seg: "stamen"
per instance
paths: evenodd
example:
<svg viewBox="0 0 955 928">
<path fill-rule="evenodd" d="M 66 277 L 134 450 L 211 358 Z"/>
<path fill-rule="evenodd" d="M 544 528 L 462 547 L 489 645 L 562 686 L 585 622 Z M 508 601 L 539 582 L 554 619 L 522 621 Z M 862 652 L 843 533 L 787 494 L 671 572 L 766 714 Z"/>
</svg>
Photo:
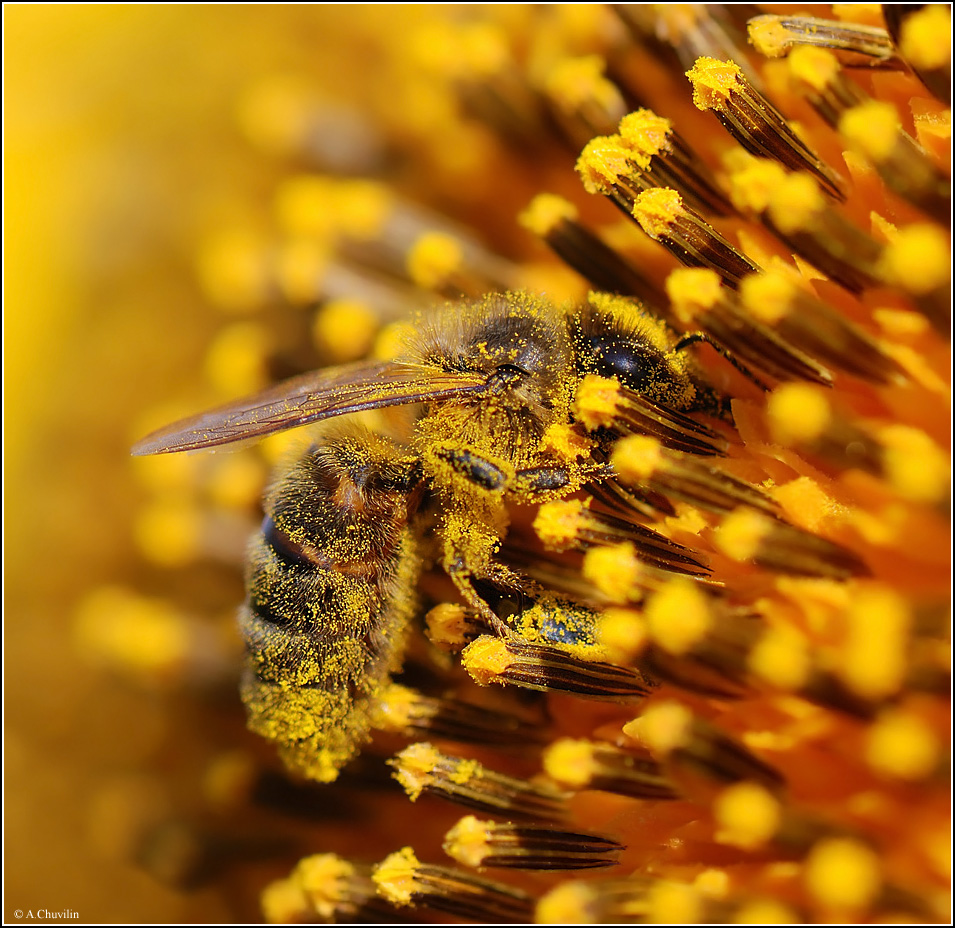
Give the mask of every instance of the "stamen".
<svg viewBox="0 0 955 928">
<path fill-rule="evenodd" d="M 580 145 L 596 135 L 612 133 L 614 127 L 626 111 L 626 105 L 619 90 L 604 74 L 606 63 L 600 55 L 590 55 L 577 58 L 561 58 L 551 69 L 544 79 L 544 93 L 553 104 L 571 142 L 580 140 Z"/>
<path fill-rule="evenodd" d="M 376 866 L 373 877 L 380 893 L 390 902 L 397 906 L 422 906 L 480 922 L 520 923 L 529 921 L 533 911 L 533 900 L 530 895 L 514 887 L 480 878 L 462 870 L 419 863 L 411 847 L 407 847 L 390 855 Z"/>
<path fill-rule="evenodd" d="M 870 161 L 889 188 L 939 223 L 947 226 L 951 213 L 951 181 L 942 175 L 928 156 L 912 137 L 902 130 L 896 109 L 889 102 L 870 100 L 850 109 L 841 115 L 839 122 L 839 132 L 852 148 Z"/>
<path fill-rule="evenodd" d="M 631 173 L 628 178 L 634 189 L 648 189 L 656 187 L 670 187 L 676 189 L 692 208 L 702 212 L 725 216 L 733 214 L 732 206 L 724 194 L 713 185 L 709 178 L 709 171 L 683 139 L 673 130 L 671 122 L 646 109 L 641 109 L 625 116 L 620 122 L 618 131 L 621 144 L 632 152 Z"/>
<path fill-rule="evenodd" d="M 705 573 L 707 568 L 692 556 L 691 550 L 674 542 L 652 529 L 635 522 L 590 508 L 592 501 L 562 500 L 541 505 L 533 527 L 547 548 L 558 551 L 571 549 L 584 550 L 595 545 L 614 545 L 629 541 L 645 562 L 662 570 L 696 574 Z"/>
<path fill-rule="evenodd" d="M 784 787 L 784 779 L 777 770 L 757 757 L 740 742 L 715 725 L 695 714 L 677 702 L 656 703 L 638 718 L 624 727 L 624 732 L 649 747 L 652 752 L 664 761 L 664 769 L 685 794 L 709 800 L 715 790 L 734 782 L 747 781 L 757 782 L 774 794 Z"/>
<path fill-rule="evenodd" d="M 747 26 L 749 40 L 759 53 L 769 58 L 783 57 L 798 47 L 820 47 L 837 53 L 840 60 L 847 66 L 900 67 L 901 63 L 896 57 L 893 42 L 885 30 L 876 27 L 805 16 L 767 14 L 750 19 Z"/>
<path fill-rule="evenodd" d="M 809 356 L 858 377 L 878 383 L 884 383 L 901 378 L 902 373 L 893 359 L 885 353 L 877 342 L 843 316 L 781 274 L 771 271 L 745 278 L 739 289 L 740 300 L 749 314 L 774 330 L 788 342 Z"/>
<path fill-rule="evenodd" d="M 641 799 L 673 799 L 679 796 L 678 790 L 653 757 L 641 751 L 628 752 L 609 745 L 574 739 L 560 739 L 544 752 L 544 769 L 552 779 L 566 789 L 578 791 L 587 789 L 598 790 Z"/>
<path fill-rule="evenodd" d="M 947 4 L 914 5 L 898 4 L 884 4 L 883 12 L 888 30 L 906 62 L 935 97 L 947 105 L 951 106 L 951 40 L 952 30 L 951 11 Z"/>
<path fill-rule="evenodd" d="M 391 684 L 377 701 L 371 725 L 378 730 L 391 731 L 410 736 L 427 736 L 474 744 L 517 745 L 534 743 L 546 737 L 539 724 L 533 724 L 514 715 L 448 698 L 428 697 L 398 684 Z"/>
<path fill-rule="evenodd" d="M 856 555 L 834 543 L 749 509 L 738 509 L 724 519 L 715 536 L 717 545 L 724 554 L 739 562 L 751 562 L 765 569 L 788 575 L 824 577 L 843 579 L 868 573 L 866 568 Z"/>
<path fill-rule="evenodd" d="M 657 285 L 649 280 L 629 261 L 609 246 L 592 231 L 578 222 L 576 207 L 563 198 L 550 194 L 539 194 L 519 217 L 519 221 L 538 236 L 570 267 L 579 273 L 599 290 L 637 298 L 652 307 L 655 313 L 666 318 L 669 314 L 666 298 Z"/>
<path fill-rule="evenodd" d="M 684 204 L 678 192 L 668 188 L 657 188 L 644 191 L 634 198 L 633 216 L 648 235 L 661 244 L 686 266 L 711 268 L 719 274 L 727 286 L 735 288 L 743 277 L 761 269 L 735 248 L 697 213 Z"/>
<path fill-rule="evenodd" d="M 486 632 L 486 625 L 476 610 L 457 604 L 444 603 L 433 607 L 425 616 L 427 634 L 432 643 L 442 650 L 453 653 L 461 651 L 467 644 Z"/>
<path fill-rule="evenodd" d="M 728 446 L 726 440 L 715 431 L 672 409 L 654 405 L 615 380 L 588 374 L 579 384 L 574 403 L 574 414 L 588 429 L 607 428 L 622 434 L 647 434 L 659 439 L 664 446 L 699 455 L 719 455 L 725 453 Z"/>
<path fill-rule="evenodd" d="M 497 684 L 510 685 L 547 692 L 564 692 L 586 698 L 614 701 L 631 701 L 643 698 L 654 684 L 650 679 L 636 671 L 599 661 L 583 660 L 561 648 L 529 644 L 484 635 L 467 647 L 462 654 L 462 664 L 479 685 Z"/>
<path fill-rule="evenodd" d="M 687 74 L 693 86 L 693 103 L 701 110 L 712 110 L 723 125 L 740 144 L 754 155 L 775 160 L 792 171 L 808 171 L 819 181 L 824 191 L 836 200 L 845 200 L 843 179 L 802 142 L 789 126 L 786 120 L 758 90 L 749 82 L 735 63 L 702 57 Z"/>
<path fill-rule="evenodd" d="M 513 824 L 479 820 L 473 816 L 465 816 L 445 836 L 444 850 L 458 862 L 471 867 L 493 867 L 523 870 L 553 871 L 591 869 L 613 866 L 618 863 L 617 854 L 625 848 L 617 842 L 599 835 L 569 831 L 551 826 Z"/>
<path fill-rule="evenodd" d="M 567 817 L 566 795 L 545 783 L 535 783 L 498 773 L 473 760 L 443 754 L 428 743 L 416 743 L 398 753 L 389 763 L 396 771 L 394 775 L 413 802 L 424 792 L 434 793 L 447 800 L 480 812 L 508 818 L 554 821 L 560 821 Z"/>
<path fill-rule="evenodd" d="M 826 201 L 814 179 L 809 174 L 789 174 L 777 163 L 760 159 L 753 161 L 732 175 L 733 201 L 740 211 L 758 216 L 769 229 L 794 252 L 804 258 L 833 280 L 855 293 L 879 282 L 878 265 L 884 247 L 846 219 Z"/>
<path fill-rule="evenodd" d="M 685 328 L 698 327 L 729 355 L 729 360 L 738 359 L 757 366 L 778 380 L 800 379 L 830 385 L 832 375 L 822 366 L 790 344 L 771 327 L 755 320 L 742 310 L 734 292 L 720 285 L 719 277 L 712 271 L 705 269 L 680 269 L 667 276 L 666 287 L 674 311 Z"/>
</svg>

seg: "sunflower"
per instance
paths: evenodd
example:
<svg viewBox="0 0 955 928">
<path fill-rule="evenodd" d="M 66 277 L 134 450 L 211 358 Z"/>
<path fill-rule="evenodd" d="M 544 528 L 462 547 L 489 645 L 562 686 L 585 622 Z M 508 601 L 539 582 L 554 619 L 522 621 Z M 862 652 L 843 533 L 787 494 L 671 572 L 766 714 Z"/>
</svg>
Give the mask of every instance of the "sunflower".
<svg viewBox="0 0 955 928">
<path fill-rule="evenodd" d="M 244 645 L 235 628 L 246 540 L 256 529 L 269 472 L 300 439 L 280 434 L 236 454 L 139 458 L 115 509 L 135 514 L 82 583 L 72 576 L 71 645 L 51 650 L 53 668 L 80 659 L 83 698 L 68 712 L 49 698 L 31 739 L 28 711 L 18 707 L 12 744 L 20 773 L 68 718 L 100 748 L 84 761 L 74 846 L 81 857 L 109 861 L 111 885 L 103 911 L 112 914 L 158 891 L 130 876 L 129 860 L 175 890 L 205 887 L 189 917 L 294 921 L 733 922 L 948 921 L 950 866 L 950 170 L 950 9 L 838 5 L 808 14 L 742 7 L 572 5 L 416 8 L 365 7 L 153 14 L 127 25 L 74 13 L 108 49 L 152 21 L 199 77 L 204 52 L 173 36 L 190 16 L 200 35 L 228 26 L 214 58 L 248 54 L 249 69 L 212 68 L 200 100 L 176 97 L 166 122 L 213 105 L 216 171 L 206 193 L 162 223 L 165 239 L 129 215 L 129 283 L 107 296 L 86 364 L 68 363 L 89 397 L 129 424 L 120 437 L 86 414 L 118 446 L 174 419 L 324 365 L 395 357 L 415 311 L 542 292 L 556 305 L 648 314 L 666 355 L 692 358 L 717 398 L 706 415 L 672 418 L 672 392 L 639 398 L 610 378 L 586 377 L 575 389 L 574 421 L 612 437 L 613 484 L 512 510 L 501 557 L 543 591 L 534 608 L 503 615 L 519 636 L 492 635 L 436 568 L 425 571 L 403 663 L 361 716 L 376 732 L 357 759 L 316 783 L 283 769 L 273 745 L 244 731 L 238 679 Z M 12 605 L 44 614 L 39 533 L 33 528 Z M 124 519 L 89 519 L 67 489 L 32 524 L 50 527 L 63 507 L 98 536 Z M 366 414 L 370 427 L 406 436 L 414 423 L 400 411 Z M 184 148 L 142 127 L 151 152 L 174 156 Z M 169 192 L 141 185 L 150 211 L 166 216 Z M 30 892 L 50 879 L 35 838 Z M 100 230 L 105 257 L 93 247 L 83 261 L 105 260 L 124 236 Z M 99 457 L 89 449 L 80 472 L 94 475 Z M 197 184 L 197 168 L 184 167 L 176 181 Z M 139 166 L 116 149 L 115 166 Z M 39 645 L 22 629 L 23 652 Z"/>
</svg>

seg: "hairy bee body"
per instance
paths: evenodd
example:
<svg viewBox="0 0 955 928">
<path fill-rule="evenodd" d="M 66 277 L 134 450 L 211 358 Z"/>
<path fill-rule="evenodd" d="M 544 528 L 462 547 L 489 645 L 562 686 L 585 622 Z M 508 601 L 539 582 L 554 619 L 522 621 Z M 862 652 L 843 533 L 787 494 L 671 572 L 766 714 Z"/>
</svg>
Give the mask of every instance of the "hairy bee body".
<svg viewBox="0 0 955 928">
<path fill-rule="evenodd" d="M 401 662 L 406 629 L 416 609 L 420 562 L 410 521 L 420 496 L 421 472 L 397 447 L 373 435 L 356 433 L 331 436 L 324 445 L 313 445 L 279 476 L 268 494 L 263 529 L 250 546 L 247 569 L 248 598 L 240 613 L 240 628 L 249 652 L 242 690 L 252 730 L 276 742 L 289 766 L 318 781 L 330 781 L 368 738 L 368 709 Z"/>
<path fill-rule="evenodd" d="M 508 529 L 508 503 L 556 500 L 608 474 L 606 458 L 612 438 L 584 426 L 575 418 L 574 403 L 582 379 L 590 373 L 614 379 L 633 395 L 680 412 L 717 408 L 715 394 L 697 377 L 670 330 L 626 299 L 595 293 L 584 307 L 560 308 L 537 296 L 513 293 L 492 295 L 420 321 L 406 360 L 332 369 L 301 377 L 252 399 L 178 423 L 148 437 L 134 451 L 141 454 L 204 448 L 254 437 L 361 410 L 421 402 L 426 408 L 403 446 L 365 432 L 335 433 L 312 445 L 279 475 L 266 497 L 263 530 L 251 546 L 247 574 L 248 598 L 239 618 L 249 657 L 242 690 L 251 729 L 276 742 L 287 764 L 315 780 L 330 781 L 369 739 L 372 706 L 401 663 L 407 626 L 415 613 L 421 566 L 414 515 L 425 492 L 431 500 L 441 565 L 463 598 L 499 634 L 508 631 L 497 608 L 502 600 L 531 603 L 523 577 L 495 557 Z"/>
</svg>

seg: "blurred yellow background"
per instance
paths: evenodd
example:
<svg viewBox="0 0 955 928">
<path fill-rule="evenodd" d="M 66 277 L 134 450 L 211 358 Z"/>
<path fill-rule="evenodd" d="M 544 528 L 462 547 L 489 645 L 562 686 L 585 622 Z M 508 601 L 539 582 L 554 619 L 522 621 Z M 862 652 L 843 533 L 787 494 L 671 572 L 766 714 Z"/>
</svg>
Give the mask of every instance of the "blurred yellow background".
<svg viewBox="0 0 955 928">
<path fill-rule="evenodd" d="M 133 479 L 128 447 L 146 428 L 143 411 L 163 401 L 187 398 L 198 391 L 201 353 L 221 320 L 197 289 L 194 267 L 196 244 L 215 225 L 247 213 L 268 198 L 280 165 L 256 152 L 236 129 L 236 100 L 262 75 L 292 75 L 313 81 L 333 96 L 354 96 L 354 51 L 376 10 L 358 7 L 172 6 L 23 6 L 5 8 L 5 365 L 6 887 L 7 923 L 15 910 L 75 911 L 82 922 L 225 920 L 256 912 L 251 890 L 225 901 L 219 889 L 184 895 L 134 868 L 125 826 L 151 805 L 170 801 L 143 770 L 181 770 L 188 740 L 206 736 L 169 730 L 192 711 L 169 706 L 169 695 L 93 667 L 76 642 L 73 617 L 78 607 L 103 584 L 162 585 L 156 576 L 142 576 L 131 519 L 142 493 Z M 226 584 L 216 606 L 224 609 L 242 593 Z M 240 719 L 237 696 L 223 711 Z"/>
</svg>

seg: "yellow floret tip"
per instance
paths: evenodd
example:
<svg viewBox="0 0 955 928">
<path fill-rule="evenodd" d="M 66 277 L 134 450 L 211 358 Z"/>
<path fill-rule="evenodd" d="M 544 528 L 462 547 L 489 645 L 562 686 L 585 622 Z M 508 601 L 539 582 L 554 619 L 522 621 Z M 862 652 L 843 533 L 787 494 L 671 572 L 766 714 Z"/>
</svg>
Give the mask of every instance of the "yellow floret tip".
<svg viewBox="0 0 955 928">
<path fill-rule="evenodd" d="M 823 91 L 838 75 L 840 68 L 837 58 L 826 49 L 802 45 L 794 48 L 788 59 L 788 65 L 792 75 L 805 83 L 817 92 Z"/>
<path fill-rule="evenodd" d="M 779 231 L 784 234 L 792 234 L 808 230 L 812 223 L 826 207 L 824 198 L 818 184 L 809 174 L 797 173 L 785 176 L 774 190 L 770 191 L 768 210 L 770 219 Z"/>
<path fill-rule="evenodd" d="M 425 289 L 440 288 L 451 276 L 462 268 L 464 260 L 463 250 L 459 241 L 452 236 L 441 232 L 431 232 L 421 235 L 411 248 L 407 256 L 407 269 L 413 281 L 419 286 Z"/>
<path fill-rule="evenodd" d="M 773 192 L 786 181 L 787 171 L 777 162 L 762 158 L 751 158 L 745 160 L 741 166 L 731 174 L 731 198 L 735 207 L 743 212 L 761 213 L 768 208 Z"/>
<path fill-rule="evenodd" d="M 743 782 L 731 786 L 721 792 L 714 803 L 713 812 L 720 830 L 715 837 L 718 842 L 748 850 L 756 850 L 770 842 L 778 830 L 781 819 L 781 808 L 777 799 L 763 787 L 753 783 Z"/>
<path fill-rule="evenodd" d="M 565 882 L 550 891 L 540 899 L 536 907 L 534 921 L 538 924 L 572 925 L 577 924 L 592 924 L 596 921 L 590 911 L 596 900 L 596 891 L 584 882 Z"/>
<path fill-rule="evenodd" d="M 685 212 L 680 194 L 672 188 L 653 188 L 642 192 L 634 200 L 633 215 L 645 232 L 652 238 L 656 239 L 668 235 L 675 221 Z"/>
<path fill-rule="evenodd" d="M 410 905 L 416 891 L 415 876 L 420 864 L 411 847 L 406 847 L 401 850 L 391 854 L 375 867 L 372 876 L 375 883 L 384 897 L 396 905 Z"/>
<path fill-rule="evenodd" d="M 563 197 L 553 194 L 544 193 L 535 196 L 527 208 L 517 217 L 522 226 L 540 237 L 544 238 L 564 221 L 576 221 L 578 214 L 577 208 L 569 201 Z"/>
<path fill-rule="evenodd" d="M 565 550 L 578 540 L 585 517 L 586 504 L 580 500 L 561 500 L 542 504 L 533 523 L 534 531 L 546 547 L 555 550 Z"/>
<path fill-rule="evenodd" d="M 693 87 L 693 103 L 699 110 L 721 109 L 733 90 L 741 80 L 741 69 L 733 61 L 722 61 L 707 57 L 697 58 L 694 68 L 685 73 Z"/>
<path fill-rule="evenodd" d="M 881 877 L 879 859 L 875 851 L 853 839 L 834 838 L 824 840 L 815 845 L 806 860 L 804 876 L 809 892 L 822 904 L 838 909 L 857 909 L 865 907 L 873 901 L 881 887 Z"/>
<path fill-rule="evenodd" d="M 924 432 L 904 425 L 892 425 L 879 430 L 879 437 L 884 445 L 883 461 L 887 478 L 900 495 L 911 501 L 932 504 L 943 500 L 950 489 L 951 473 L 948 457 Z"/>
<path fill-rule="evenodd" d="M 560 107 L 571 112 L 587 104 L 594 103 L 604 110 L 617 110 L 624 105 L 617 88 L 604 75 L 606 63 L 603 57 L 598 55 L 588 55 L 575 58 L 563 58 L 551 69 L 545 80 L 545 88 L 547 93 Z"/>
<path fill-rule="evenodd" d="M 260 898 L 260 903 L 264 920 L 270 924 L 287 924 L 300 922 L 306 920 L 310 913 L 310 907 L 305 892 L 293 879 L 281 879 L 268 884 L 262 892 Z"/>
<path fill-rule="evenodd" d="M 469 815 L 459 820 L 445 835 L 444 850 L 457 861 L 471 867 L 480 867 L 488 854 L 488 823 Z"/>
<path fill-rule="evenodd" d="M 693 581 L 673 580 L 650 598 L 645 613 L 649 634 L 654 641 L 671 654 L 685 654 L 702 641 L 712 626 L 712 614 L 705 596 Z"/>
<path fill-rule="evenodd" d="M 615 445 L 611 458 L 611 463 L 617 474 L 627 480 L 639 483 L 650 479 L 661 467 L 663 460 L 663 450 L 658 440 L 648 436 L 635 436 L 624 437 Z"/>
<path fill-rule="evenodd" d="M 761 55 L 768 58 L 776 58 L 784 56 L 793 43 L 790 31 L 779 21 L 778 17 L 771 15 L 765 15 L 750 19 L 747 23 L 748 40 Z"/>
<path fill-rule="evenodd" d="M 597 627 L 597 640 L 601 647 L 605 649 L 610 660 L 622 663 L 629 662 L 642 653 L 648 641 L 646 626 L 640 614 L 630 609 L 610 607 L 603 611 Z"/>
<path fill-rule="evenodd" d="M 593 194 L 605 194 L 610 192 L 614 185 L 618 183 L 621 176 L 625 176 L 631 171 L 630 162 L 635 160 L 635 155 L 621 144 L 619 136 L 609 136 L 595 137 L 585 146 L 578 159 L 576 169 L 587 192 Z"/>
<path fill-rule="evenodd" d="M 796 691 L 806 682 L 811 671 L 811 659 L 806 641 L 800 633 L 789 626 L 780 626 L 767 630 L 748 655 L 747 664 L 748 668 L 754 675 L 765 683 L 784 691 Z"/>
<path fill-rule="evenodd" d="M 678 748 L 688 746 L 692 737 L 693 715 L 688 708 L 674 701 L 668 701 L 653 705 L 635 720 L 624 726 L 624 730 L 630 737 L 635 737 L 656 754 L 666 756 Z"/>
<path fill-rule="evenodd" d="M 903 709 L 887 709 L 878 718 L 868 733 L 865 756 L 868 764 L 882 775 L 898 779 L 916 781 L 928 778 L 937 767 L 942 747 L 934 731 L 921 717 Z"/>
<path fill-rule="evenodd" d="M 653 885 L 648 895 L 648 906 L 647 921 L 652 924 L 686 925 L 700 923 L 703 912 L 703 903 L 697 891 L 692 887 L 684 884 L 661 881 Z"/>
<path fill-rule="evenodd" d="M 638 581 L 643 571 L 632 542 L 626 542 L 616 545 L 595 547 L 588 550 L 585 554 L 582 571 L 584 577 L 592 583 L 611 600 L 617 602 L 626 602 L 636 593 Z"/>
<path fill-rule="evenodd" d="M 543 764 L 545 772 L 557 782 L 574 789 L 585 789 L 589 784 L 598 770 L 594 757 L 592 745 L 588 741 L 568 738 L 564 738 L 551 745 L 544 753 Z"/>
<path fill-rule="evenodd" d="M 763 273 L 746 275 L 741 282 L 739 293 L 741 301 L 746 309 L 758 320 L 771 325 L 777 323 L 789 313 L 797 291 L 796 285 L 784 275 L 771 271 Z"/>
<path fill-rule="evenodd" d="M 745 903 L 733 916 L 733 923 L 740 924 L 768 925 L 775 924 L 798 924 L 802 921 L 795 911 L 782 903 L 768 898 Z"/>
<path fill-rule="evenodd" d="M 879 269 L 886 282 L 899 285 L 907 291 L 917 295 L 927 294 L 948 282 L 951 274 L 951 262 L 948 240 L 940 228 L 927 224 L 915 224 L 903 228 L 885 248 L 881 257 Z"/>
<path fill-rule="evenodd" d="M 337 906 L 346 901 L 344 897 L 347 881 L 353 877 L 355 872 L 354 867 L 345 860 L 333 854 L 315 854 L 300 860 L 293 873 L 293 877 L 306 894 L 316 913 L 323 918 L 332 919 L 335 915 Z"/>
<path fill-rule="evenodd" d="M 787 447 L 804 442 L 813 442 L 821 437 L 832 420 L 832 411 L 827 398 L 816 387 L 805 384 L 786 384 L 773 391 L 767 405 L 767 417 L 774 440 Z"/>
<path fill-rule="evenodd" d="M 618 381 L 593 375 L 588 375 L 580 382 L 574 401 L 574 413 L 586 428 L 592 430 L 602 426 L 610 426 L 615 418 L 621 387 Z"/>
<path fill-rule="evenodd" d="M 952 34 L 951 10 L 948 4 L 931 4 L 905 18 L 901 27 L 900 46 L 903 55 L 908 62 L 916 68 L 933 69 L 942 69 L 951 62 Z"/>
<path fill-rule="evenodd" d="M 839 671 L 846 683 L 857 693 L 865 698 L 876 700 L 888 697 L 899 691 L 903 683 L 907 669 L 907 656 L 911 614 L 907 602 L 896 592 L 887 588 L 873 586 L 859 590 L 850 603 L 848 613 L 849 629 L 842 659 L 838 665 Z"/>
<path fill-rule="evenodd" d="M 713 308 L 721 297 L 721 279 L 715 271 L 705 268 L 683 268 L 671 271 L 665 282 L 665 288 L 675 314 L 680 321 L 687 325 L 692 325 L 699 313 Z"/>
<path fill-rule="evenodd" d="M 854 147 L 872 161 L 879 163 L 885 160 L 891 153 L 898 141 L 899 119 L 895 108 L 889 103 L 871 100 L 852 108 L 843 114 L 839 123 L 839 131 Z"/>
<path fill-rule="evenodd" d="M 649 158 L 670 149 L 671 120 L 659 116 L 647 109 L 639 109 L 623 117 L 618 128 L 619 135 L 625 145 L 632 151 L 642 156 L 649 164 Z"/>
<path fill-rule="evenodd" d="M 475 681 L 482 685 L 487 685 L 493 682 L 506 671 L 512 662 L 511 656 L 508 652 L 504 641 L 499 638 L 488 636 L 481 636 L 465 648 L 461 655 L 462 664 Z"/>
<path fill-rule="evenodd" d="M 771 527 L 771 522 L 765 517 L 751 510 L 737 509 L 723 519 L 716 533 L 716 542 L 719 549 L 733 559 L 741 562 L 752 561 L 759 553 Z"/>
<path fill-rule="evenodd" d="M 378 317 L 363 301 L 343 298 L 329 301 L 316 312 L 312 327 L 312 337 L 317 348 L 333 363 L 345 363 L 367 357 L 379 328 Z"/>
</svg>

